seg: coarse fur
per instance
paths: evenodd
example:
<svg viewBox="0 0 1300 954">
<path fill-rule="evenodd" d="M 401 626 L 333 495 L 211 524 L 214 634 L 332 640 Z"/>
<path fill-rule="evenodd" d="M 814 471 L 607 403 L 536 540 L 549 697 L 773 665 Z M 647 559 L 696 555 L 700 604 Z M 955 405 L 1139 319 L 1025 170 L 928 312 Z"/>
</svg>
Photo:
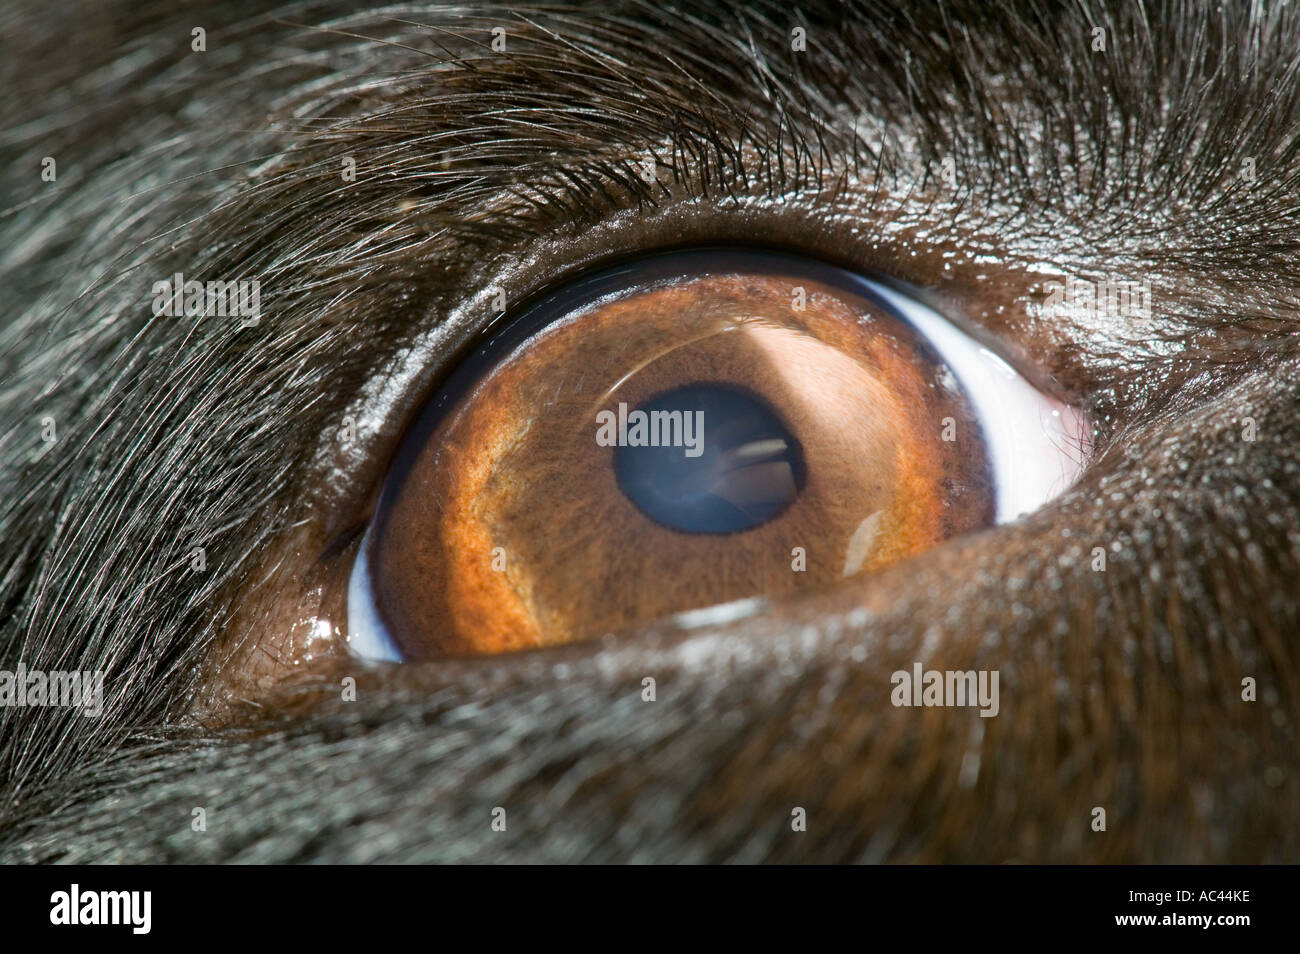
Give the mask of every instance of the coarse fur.
<svg viewBox="0 0 1300 954">
<path fill-rule="evenodd" d="M 0 668 L 103 670 L 104 717 L 48 708 L 0 708 L 0 861 L 1296 861 L 1300 856 L 1300 591 L 1300 313 L 1300 11 L 1277 4 L 1150 3 L 742 4 L 403 5 L 126 2 L 81 6 L 19 1 L 0 12 L 0 166 Z M 418 667 L 348 705 L 270 707 L 263 725 L 208 728 L 189 717 L 202 670 L 288 528 L 314 518 L 321 440 L 411 343 L 507 273 L 520 296 L 597 257 L 585 235 L 622 254 L 671 242 L 763 240 L 838 251 L 958 301 L 978 319 L 981 288 L 1017 290 L 1042 262 L 1081 277 L 1150 280 L 1154 319 L 1142 324 L 1002 320 L 1100 425 L 1093 460 L 1080 484 L 1028 520 L 943 546 L 897 568 L 698 631 L 667 623 L 562 651 Z M 175 273 L 262 281 L 260 325 L 151 316 L 150 285 Z M 1002 672 L 1000 716 L 891 707 L 890 672 L 913 665 Z M 193 807 L 208 808 L 208 831 L 190 830 Z M 207 572 L 189 570 L 193 546 L 207 551 Z M 508 832 L 490 829 L 495 806 L 508 809 Z M 39 179 L 44 156 L 57 158 L 57 181 Z M 191 51 L 192 28 L 207 29 L 207 52 Z M 1091 830 L 1093 807 L 1107 808 L 1108 831 Z M 791 50 L 792 27 L 807 29 L 807 51 Z M 791 831 L 793 808 L 807 809 L 808 831 Z M 1258 702 L 1241 700 L 1243 678 L 1257 680 Z M 642 702 L 643 677 L 656 678 L 658 700 Z M 506 28 L 507 51 L 492 50 L 492 27 Z"/>
</svg>

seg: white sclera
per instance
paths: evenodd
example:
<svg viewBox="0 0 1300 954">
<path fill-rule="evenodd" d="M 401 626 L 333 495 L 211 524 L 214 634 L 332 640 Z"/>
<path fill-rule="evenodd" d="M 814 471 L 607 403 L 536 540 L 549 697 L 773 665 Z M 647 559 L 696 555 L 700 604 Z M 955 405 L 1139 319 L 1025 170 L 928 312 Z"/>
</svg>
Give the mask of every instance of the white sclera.
<svg viewBox="0 0 1300 954">
<path fill-rule="evenodd" d="M 1039 508 L 1071 485 L 1083 469 L 1089 434 L 1085 416 L 1077 409 L 1042 393 L 1000 358 L 930 308 L 879 283 L 863 278 L 862 282 L 883 299 L 933 346 L 961 385 L 983 430 L 996 494 L 996 521 L 1005 524 Z"/>
<path fill-rule="evenodd" d="M 401 662 L 403 657 L 388 632 L 387 628 L 378 617 L 374 606 L 367 554 L 371 533 L 368 529 L 363 539 L 350 576 L 347 598 L 348 646 L 350 652 L 359 658 L 379 662 Z"/>
</svg>

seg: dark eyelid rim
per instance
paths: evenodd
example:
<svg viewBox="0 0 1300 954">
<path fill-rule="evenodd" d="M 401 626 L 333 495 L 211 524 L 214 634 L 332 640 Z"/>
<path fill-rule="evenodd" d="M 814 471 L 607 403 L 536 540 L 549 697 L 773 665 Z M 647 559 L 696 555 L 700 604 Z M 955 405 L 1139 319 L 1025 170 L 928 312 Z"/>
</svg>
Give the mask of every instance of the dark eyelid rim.
<svg viewBox="0 0 1300 954">
<path fill-rule="evenodd" d="M 562 288 L 591 275 L 643 257 L 701 247 L 727 247 L 792 255 L 866 275 L 927 305 L 968 335 L 1004 358 L 1034 386 L 1071 403 L 1081 400 L 1078 391 L 1064 387 L 1028 357 L 1031 349 L 976 320 L 937 287 L 925 264 L 914 265 L 916 243 L 896 241 L 881 232 L 870 244 L 827 225 L 844 222 L 846 212 L 828 207 L 814 194 L 800 202 L 755 200 L 741 209 L 728 209 L 725 202 L 702 210 L 698 202 L 685 201 L 611 217 L 580 235 L 538 240 L 525 250 L 501 253 L 464 282 L 460 300 L 452 303 L 445 319 L 414 330 L 408 340 L 395 344 L 384 373 L 393 400 L 368 435 L 358 434 L 360 466 L 351 474 L 330 452 L 327 432 L 305 482 L 322 486 L 323 469 L 333 475 L 328 492 L 314 494 L 323 528 L 324 552 L 333 553 L 354 537 L 374 513 L 387 471 L 402 440 L 429 399 L 454 371 L 517 315 Z M 349 405 L 347 414 L 358 421 L 376 413 L 360 394 Z M 504 311 L 489 310 L 486 294 L 495 287 L 508 291 Z M 398 371 L 396 366 L 415 357 L 417 366 Z M 856 232 L 872 223 L 852 219 Z M 872 207 L 858 208 L 859 215 L 871 216 Z"/>
<path fill-rule="evenodd" d="M 916 300 L 920 290 L 900 281 L 874 273 L 861 274 L 794 252 L 765 245 L 703 244 L 622 255 L 610 262 L 598 262 L 562 283 L 549 283 L 514 306 L 488 320 L 467 342 L 458 358 L 446 360 L 400 435 L 393 453 L 389 455 L 374 510 L 382 513 L 381 499 L 394 499 L 447 409 L 468 395 L 487 372 L 538 333 L 580 308 L 586 308 L 689 275 L 762 269 L 813 281 L 864 300 L 904 324 L 909 321 L 862 279 L 883 283 Z M 929 360 L 940 365 L 942 358 L 918 331 L 915 347 L 929 353 Z"/>
</svg>

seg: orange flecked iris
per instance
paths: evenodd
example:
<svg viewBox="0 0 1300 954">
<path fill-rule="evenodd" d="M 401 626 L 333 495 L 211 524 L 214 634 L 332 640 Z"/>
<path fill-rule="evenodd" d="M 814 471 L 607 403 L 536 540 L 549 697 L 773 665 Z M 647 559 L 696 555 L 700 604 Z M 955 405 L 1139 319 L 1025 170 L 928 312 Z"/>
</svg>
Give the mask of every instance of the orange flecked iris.
<svg viewBox="0 0 1300 954">
<path fill-rule="evenodd" d="M 837 271 L 776 254 L 700 252 L 660 257 L 646 277 L 626 268 L 587 283 L 575 297 L 534 307 L 529 334 L 497 354 L 486 370 L 410 439 L 419 441 L 382 499 L 369 559 L 377 608 L 404 655 L 413 659 L 490 654 L 577 641 L 671 613 L 755 595 L 773 596 L 885 567 L 993 520 L 993 496 L 980 431 L 957 384 L 909 326 L 836 277 Z M 620 486 L 614 461 L 620 449 L 597 440 L 601 411 L 630 410 L 688 385 L 732 389 L 769 408 L 798 449 L 799 476 L 779 460 L 741 461 L 724 479 L 738 482 L 737 499 L 778 488 L 790 498 L 777 515 L 737 532 L 690 532 L 651 518 Z M 725 434 L 726 421 L 703 419 L 704 444 Z"/>
</svg>

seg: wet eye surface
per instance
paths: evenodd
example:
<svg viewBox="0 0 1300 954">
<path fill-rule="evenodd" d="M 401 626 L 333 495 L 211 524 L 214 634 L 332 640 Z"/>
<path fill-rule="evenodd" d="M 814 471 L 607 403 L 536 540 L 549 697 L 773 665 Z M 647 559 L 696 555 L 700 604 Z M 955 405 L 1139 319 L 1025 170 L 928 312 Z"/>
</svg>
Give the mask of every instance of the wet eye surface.
<svg viewBox="0 0 1300 954">
<path fill-rule="evenodd" d="M 353 569 L 348 595 L 349 646 L 357 656 L 382 660 L 419 660 L 498 653 L 577 641 L 665 615 L 757 595 L 773 596 L 878 570 L 961 535 L 1033 510 L 1069 485 L 1082 466 L 1084 422 L 1078 413 L 1036 389 L 992 351 L 896 286 L 814 261 L 767 251 L 703 249 L 650 256 L 576 281 L 522 309 L 460 366 L 421 412 L 395 457 Z"/>
<path fill-rule="evenodd" d="M 614 464 L 620 489 L 642 512 L 666 527 L 689 532 L 728 533 L 751 529 L 782 513 L 797 497 L 805 484 L 800 443 L 763 399 L 717 383 L 684 386 L 652 399 L 631 412 L 633 427 L 643 426 L 646 433 L 627 436 L 626 417 L 602 412 L 610 430 L 604 442 L 615 445 Z M 705 419 L 709 422 L 709 442 L 703 441 Z"/>
</svg>

